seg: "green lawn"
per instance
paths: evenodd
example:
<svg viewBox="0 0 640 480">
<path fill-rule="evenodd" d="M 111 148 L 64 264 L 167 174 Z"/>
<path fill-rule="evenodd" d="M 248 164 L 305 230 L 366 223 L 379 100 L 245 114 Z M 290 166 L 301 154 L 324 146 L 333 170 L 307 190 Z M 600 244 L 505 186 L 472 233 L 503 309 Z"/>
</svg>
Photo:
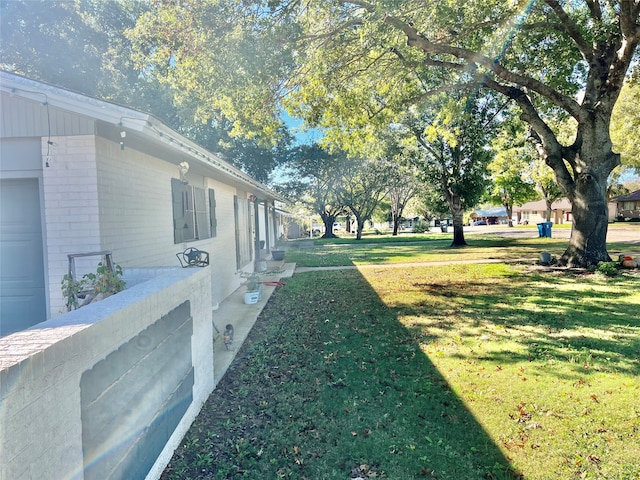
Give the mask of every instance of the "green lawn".
<svg viewBox="0 0 640 480">
<path fill-rule="evenodd" d="M 421 235 L 401 236 L 397 243 L 393 243 L 394 236 L 379 236 L 365 237 L 360 243 L 352 238 L 344 238 L 333 240 L 315 240 L 316 246 L 312 248 L 296 248 L 297 243 L 293 241 L 286 254 L 286 261 L 295 263 L 299 266 L 339 266 L 373 264 L 439 262 L 487 259 L 502 259 L 507 260 L 528 259 L 537 260 L 541 251 L 547 251 L 558 258 L 567 249 L 568 239 L 548 238 L 527 238 L 523 239 L 505 238 L 495 235 L 468 235 L 466 239 L 468 247 L 450 249 L 451 239 L 448 235 Z M 632 250 L 640 251 L 640 246 L 624 242 L 608 243 L 609 254 L 613 257 L 620 253 Z"/>
<path fill-rule="evenodd" d="M 540 479 L 638 479 L 640 470 L 640 276 L 627 275 L 611 278 L 595 274 L 541 272 L 522 264 L 432 266 L 329 271 L 296 274 L 274 293 L 231 368 L 208 401 L 165 472 L 163 479 L 313 479 L 385 478 L 482 479 L 513 478 Z M 527 243 L 504 248 L 529 248 Z"/>
</svg>

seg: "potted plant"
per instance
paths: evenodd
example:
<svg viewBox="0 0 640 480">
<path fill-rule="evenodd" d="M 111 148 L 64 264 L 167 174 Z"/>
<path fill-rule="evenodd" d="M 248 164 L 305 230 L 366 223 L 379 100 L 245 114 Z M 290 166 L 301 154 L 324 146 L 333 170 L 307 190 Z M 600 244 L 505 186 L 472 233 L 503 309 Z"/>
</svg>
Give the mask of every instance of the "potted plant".
<svg viewBox="0 0 640 480">
<path fill-rule="evenodd" d="M 247 280 L 246 285 L 247 289 L 244 295 L 244 304 L 254 304 L 258 302 L 261 297 L 262 289 L 263 285 L 259 275 L 255 273 L 247 276 Z"/>
<path fill-rule="evenodd" d="M 272 251 L 271 249 L 272 259 L 275 261 L 280 261 L 284 259 L 285 251 L 283 250 L 277 249 L 273 249 Z"/>
<path fill-rule="evenodd" d="M 115 265 L 113 270 L 101 262 L 99 262 L 95 273 L 88 273 L 84 275 L 81 280 L 76 280 L 69 274 L 64 275 L 62 282 L 62 291 L 65 298 L 68 311 L 79 308 L 92 302 L 101 300 L 125 289 L 125 282 L 120 278 L 123 274 L 123 270 L 119 265 Z"/>
</svg>

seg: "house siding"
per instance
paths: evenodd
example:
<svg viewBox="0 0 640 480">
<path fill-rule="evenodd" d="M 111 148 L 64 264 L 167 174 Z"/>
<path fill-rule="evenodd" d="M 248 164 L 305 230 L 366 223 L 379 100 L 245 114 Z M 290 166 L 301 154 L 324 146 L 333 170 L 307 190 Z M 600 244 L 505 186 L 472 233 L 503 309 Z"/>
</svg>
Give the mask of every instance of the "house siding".
<svg viewBox="0 0 640 480">
<path fill-rule="evenodd" d="M 236 268 L 235 243 L 234 205 L 234 195 L 247 195 L 246 192 L 240 191 L 232 186 L 220 182 L 209 177 L 205 188 L 213 188 L 216 196 L 216 215 L 218 224 L 217 236 L 206 242 L 210 253 L 210 261 L 213 269 L 216 273 L 212 277 L 212 297 L 215 303 L 220 302 L 238 288 L 243 280 Z M 241 229 L 246 228 L 241 225 Z"/>
<path fill-rule="evenodd" d="M 93 120 L 87 117 L 77 115 L 45 104 L 47 98 L 45 94 L 33 94 L 39 99 L 30 101 L 4 94 L 1 96 L 0 123 L 0 137 L 45 137 L 63 135 L 77 135 L 94 134 L 95 128 Z"/>
</svg>

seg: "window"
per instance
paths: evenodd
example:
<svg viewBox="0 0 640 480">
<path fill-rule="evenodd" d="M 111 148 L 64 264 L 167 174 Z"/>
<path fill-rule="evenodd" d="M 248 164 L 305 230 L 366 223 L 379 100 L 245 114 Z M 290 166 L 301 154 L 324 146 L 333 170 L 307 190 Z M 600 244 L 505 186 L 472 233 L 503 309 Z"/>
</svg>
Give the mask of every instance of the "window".
<svg viewBox="0 0 640 480">
<path fill-rule="evenodd" d="M 172 179 L 171 185 L 172 189 L 173 222 L 174 232 L 174 243 L 179 243 L 206 238 L 210 238 L 211 212 L 207 215 L 207 206 L 205 190 L 182 182 L 177 179 Z"/>
</svg>

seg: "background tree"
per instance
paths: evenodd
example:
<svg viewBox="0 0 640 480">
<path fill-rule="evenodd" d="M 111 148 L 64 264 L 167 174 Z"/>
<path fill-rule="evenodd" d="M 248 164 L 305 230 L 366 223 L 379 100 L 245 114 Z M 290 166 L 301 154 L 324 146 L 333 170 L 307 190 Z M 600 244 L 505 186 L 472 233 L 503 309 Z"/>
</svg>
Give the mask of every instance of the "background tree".
<svg viewBox="0 0 640 480">
<path fill-rule="evenodd" d="M 551 221 L 552 204 L 564 197 L 564 193 L 557 184 L 552 171 L 545 165 L 543 160 L 537 157 L 532 164 L 531 169 L 531 177 L 535 183 L 537 192 L 545 200 L 546 208 L 546 221 Z"/>
<path fill-rule="evenodd" d="M 483 194 L 487 185 L 486 175 L 487 166 L 494 154 L 488 146 L 492 129 L 489 125 L 495 114 L 493 103 L 489 98 L 480 99 L 463 97 L 441 96 L 438 103 L 433 102 L 421 109 L 412 109 L 405 118 L 406 127 L 414 137 L 415 146 L 414 153 L 409 155 L 413 164 L 418 170 L 423 181 L 439 189 L 441 197 L 447 205 L 454 227 L 452 246 L 456 247 L 466 245 L 464 237 L 464 212 L 476 205 Z"/>
<path fill-rule="evenodd" d="M 440 219 L 447 218 L 450 214 L 449 207 L 442 194 L 442 190 L 436 186 L 428 183 L 422 183 L 415 199 L 412 200 L 410 204 L 420 216 L 424 218 L 429 223 L 435 219 Z"/>
<path fill-rule="evenodd" d="M 501 205 L 505 207 L 508 219 L 508 226 L 513 227 L 513 206 L 521 205 L 536 198 L 535 184 L 527 175 L 535 153 L 526 139 L 524 125 L 517 122 L 505 122 L 499 136 L 493 141 L 493 147 L 496 154 L 488 167 L 491 177 L 491 184 L 486 196 L 492 203 Z"/>
<path fill-rule="evenodd" d="M 616 105 L 612 114 L 611 123 L 611 136 L 614 150 L 620 153 L 622 165 L 634 169 L 640 175 L 640 77 L 634 81 L 630 79 L 625 83 L 621 91 L 619 100 Z"/>
<path fill-rule="evenodd" d="M 287 161 L 292 138 L 282 123 L 276 132 L 277 142 L 261 142 L 256 138 L 246 138 L 230 135 L 234 125 L 219 112 L 211 110 L 209 116 L 199 116 L 199 99 L 184 93 L 178 95 L 172 84 L 159 74 L 164 68 L 137 69 L 134 61 L 132 42 L 125 34 L 133 29 L 139 20 L 157 4 L 135 0 L 108 1 L 104 0 L 22 1 L 1 1 L 0 2 L 0 66 L 4 69 L 95 97 L 115 102 L 153 114 L 174 129 L 238 167 L 262 182 L 268 182 L 274 169 Z"/>
<path fill-rule="evenodd" d="M 415 168 L 410 168 L 406 166 L 400 166 L 390 170 L 388 180 L 388 191 L 387 195 L 391 212 L 391 219 L 393 226 L 392 235 L 397 237 L 400 221 L 402 220 L 405 208 L 411 199 L 415 197 L 420 187 L 420 182 Z"/>
<path fill-rule="evenodd" d="M 300 201 L 312 212 L 319 215 L 325 225 L 323 238 L 335 238 L 333 231 L 333 226 L 338 216 L 344 214 L 345 208 L 338 197 L 337 192 L 343 180 L 342 169 L 346 159 L 339 154 L 331 154 L 316 144 L 310 145 L 300 145 L 294 148 L 291 154 L 282 178 L 274 188 L 293 202 Z"/>
<path fill-rule="evenodd" d="M 356 219 L 356 239 L 361 240 L 365 222 L 371 218 L 375 210 L 387 194 L 389 169 L 388 165 L 374 160 L 361 160 L 352 158 L 345 162 L 341 169 L 339 186 L 336 192 L 338 203 L 345 206 Z"/>
<path fill-rule="evenodd" d="M 322 40 L 324 48 L 345 53 L 336 60 L 336 53 L 327 54 L 333 65 L 332 74 L 318 73 L 297 91 L 299 103 L 309 104 L 308 94 L 319 90 L 315 83 L 321 82 L 326 92 L 341 88 L 348 92 L 339 96 L 353 106 L 352 95 L 362 89 L 364 82 L 344 83 L 344 72 L 358 67 L 370 73 L 376 63 L 390 73 L 386 82 L 373 90 L 371 100 L 358 110 L 362 115 L 391 107 L 395 102 L 408 102 L 407 95 L 416 95 L 406 84 L 406 78 L 417 77 L 426 94 L 438 88 L 430 81 L 435 77 L 449 87 L 471 84 L 500 93 L 518 105 L 523 120 L 530 125 L 541 155 L 554 172 L 557 182 L 572 203 L 573 227 L 569 245 L 561 259 L 562 264 L 584 266 L 610 259 L 606 249 L 608 217 L 606 191 L 608 175 L 621 161 L 612 150 L 609 127 L 612 112 L 640 40 L 640 2 L 636 0 L 563 2 L 556 0 L 533 2 L 476 1 L 430 2 L 418 7 L 411 1 L 398 1 L 386 6 L 359 0 L 324 3 L 322 7 L 307 10 L 315 37 Z M 577 124 L 577 134 L 573 143 L 563 144 L 544 118 L 555 110 L 574 118 Z M 334 125 L 333 116 L 342 106 L 323 114 L 323 120 Z"/>
</svg>

